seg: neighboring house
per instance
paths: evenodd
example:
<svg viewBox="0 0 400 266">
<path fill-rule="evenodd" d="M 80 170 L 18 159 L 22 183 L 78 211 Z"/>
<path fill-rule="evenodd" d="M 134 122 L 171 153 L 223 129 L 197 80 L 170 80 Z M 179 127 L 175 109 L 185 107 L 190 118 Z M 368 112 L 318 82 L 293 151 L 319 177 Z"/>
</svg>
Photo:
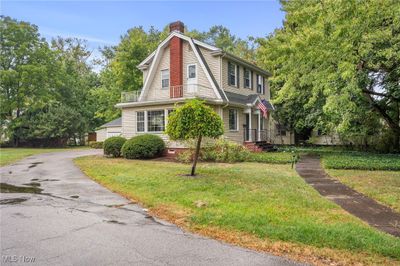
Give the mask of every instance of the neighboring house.
<svg viewBox="0 0 400 266">
<path fill-rule="evenodd" d="M 217 48 L 184 35 L 184 27 L 183 22 L 170 23 L 170 34 L 138 67 L 143 73 L 144 84 L 141 90 L 123 93 L 121 102 L 115 106 L 122 109 L 122 136 L 129 138 L 144 133 L 159 134 L 167 143 L 168 147 L 173 148 L 182 147 L 182 143 L 169 142 L 167 137 L 163 132 L 168 122 L 168 115 L 173 111 L 175 103 L 181 103 L 188 99 L 199 98 L 203 100 L 217 112 L 223 120 L 225 132 L 223 137 L 238 143 L 254 143 L 260 141 L 275 143 L 280 143 L 283 137 L 288 143 L 291 137 L 277 134 L 275 123 L 270 116 L 274 108 L 270 101 L 270 91 L 268 80 L 270 73 L 243 59 Z M 268 114 L 264 117 L 260 107 L 263 102 Z"/>
<path fill-rule="evenodd" d="M 111 137 L 116 136 L 120 136 L 122 132 L 122 120 L 123 119 L 119 118 L 105 124 L 101 126 L 100 126 L 98 130 L 96 130 L 96 141 L 103 141 L 108 138 Z"/>
</svg>

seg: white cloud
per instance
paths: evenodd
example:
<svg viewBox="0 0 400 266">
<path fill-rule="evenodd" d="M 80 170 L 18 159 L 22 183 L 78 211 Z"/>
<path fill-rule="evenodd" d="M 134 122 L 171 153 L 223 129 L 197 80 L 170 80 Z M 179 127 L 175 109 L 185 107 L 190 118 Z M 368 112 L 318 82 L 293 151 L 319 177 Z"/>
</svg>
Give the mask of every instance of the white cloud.
<svg viewBox="0 0 400 266">
<path fill-rule="evenodd" d="M 43 28 L 39 30 L 41 34 L 46 37 L 55 37 L 60 36 L 66 38 L 64 37 L 69 37 L 82 39 L 86 40 L 90 43 L 100 44 L 107 45 L 114 45 L 117 43 L 116 42 L 87 35 L 78 34 L 63 32 L 50 29 Z"/>
</svg>

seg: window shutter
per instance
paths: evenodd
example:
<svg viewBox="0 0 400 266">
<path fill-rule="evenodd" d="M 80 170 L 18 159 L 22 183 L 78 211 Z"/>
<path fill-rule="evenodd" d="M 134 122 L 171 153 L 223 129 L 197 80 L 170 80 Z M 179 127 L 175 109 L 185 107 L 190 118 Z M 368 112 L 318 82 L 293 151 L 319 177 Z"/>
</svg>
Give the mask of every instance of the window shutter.
<svg viewBox="0 0 400 266">
<path fill-rule="evenodd" d="M 253 90 L 253 71 L 250 72 L 251 77 L 250 82 L 250 89 Z"/>
<path fill-rule="evenodd" d="M 243 68 L 243 88 L 246 88 L 246 68 Z"/>
<path fill-rule="evenodd" d="M 238 64 L 237 67 L 237 80 L 236 85 L 239 89 L 240 85 L 240 69 Z"/>
<path fill-rule="evenodd" d="M 262 90 L 264 91 L 261 93 L 265 95 L 265 79 L 266 78 L 262 77 L 263 84 L 262 85 Z"/>
<path fill-rule="evenodd" d="M 231 85 L 230 78 L 230 70 L 231 64 L 232 63 L 228 62 L 227 73 L 228 83 L 229 87 Z"/>
</svg>

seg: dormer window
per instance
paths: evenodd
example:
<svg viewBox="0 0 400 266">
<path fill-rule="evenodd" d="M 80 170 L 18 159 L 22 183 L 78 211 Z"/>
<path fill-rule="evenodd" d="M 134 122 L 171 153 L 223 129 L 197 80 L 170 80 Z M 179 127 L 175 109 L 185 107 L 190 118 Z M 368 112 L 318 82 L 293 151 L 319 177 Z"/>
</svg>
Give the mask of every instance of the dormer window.
<svg viewBox="0 0 400 266">
<path fill-rule="evenodd" d="M 168 88 L 170 83 L 170 76 L 169 69 L 166 69 L 161 71 L 161 82 L 162 88 Z"/>
<path fill-rule="evenodd" d="M 228 62 L 228 85 L 233 86 L 237 86 L 237 66 L 234 64 L 230 62 Z"/>
<path fill-rule="evenodd" d="M 264 80 L 262 76 L 261 75 L 257 75 L 257 93 L 264 94 L 263 90 L 264 88 Z"/>
<path fill-rule="evenodd" d="M 244 88 L 251 88 L 251 81 L 252 83 L 251 78 L 252 78 L 251 75 L 251 71 L 247 69 L 244 69 Z"/>
</svg>

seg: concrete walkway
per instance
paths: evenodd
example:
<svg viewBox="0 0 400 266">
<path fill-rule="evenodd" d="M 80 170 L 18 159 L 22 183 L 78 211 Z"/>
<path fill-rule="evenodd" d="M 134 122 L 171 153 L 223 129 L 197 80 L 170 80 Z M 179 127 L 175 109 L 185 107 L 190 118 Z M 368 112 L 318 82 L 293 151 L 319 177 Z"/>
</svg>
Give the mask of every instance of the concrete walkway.
<svg viewBox="0 0 400 266">
<path fill-rule="evenodd" d="M 306 182 L 316 189 L 321 195 L 339 205 L 349 213 L 363 220 L 372 226 L 380 230 L 398 237 L 400 237 L 400 214 L 368 197 L 350 188 L 338 181 L 331 178 L 322 168 L 320 162 L 320 158 L 316 156 L 302 156 L 300 160 L 296 165 L 296 170 L 300 176 L 304 178 Z"/>
<path fill-rule="evenodd" d="M 174 225 L 151 217 L 141 207 L 110 191 L 86 177 L 73 163 L 72 159 L 79 156 L 100 154 L 98 150 L 81 150 L 37 155 L 29 157 L 14 164 L 0 169 L 1 177 L 0 209 L 1 219 L 0 224 L 2 265 L 25 265 L 29 262 L 36 265 L 295 265 L 295 263 L 273 255 L 256 252 L 185 232 Z"/>
</svg>

